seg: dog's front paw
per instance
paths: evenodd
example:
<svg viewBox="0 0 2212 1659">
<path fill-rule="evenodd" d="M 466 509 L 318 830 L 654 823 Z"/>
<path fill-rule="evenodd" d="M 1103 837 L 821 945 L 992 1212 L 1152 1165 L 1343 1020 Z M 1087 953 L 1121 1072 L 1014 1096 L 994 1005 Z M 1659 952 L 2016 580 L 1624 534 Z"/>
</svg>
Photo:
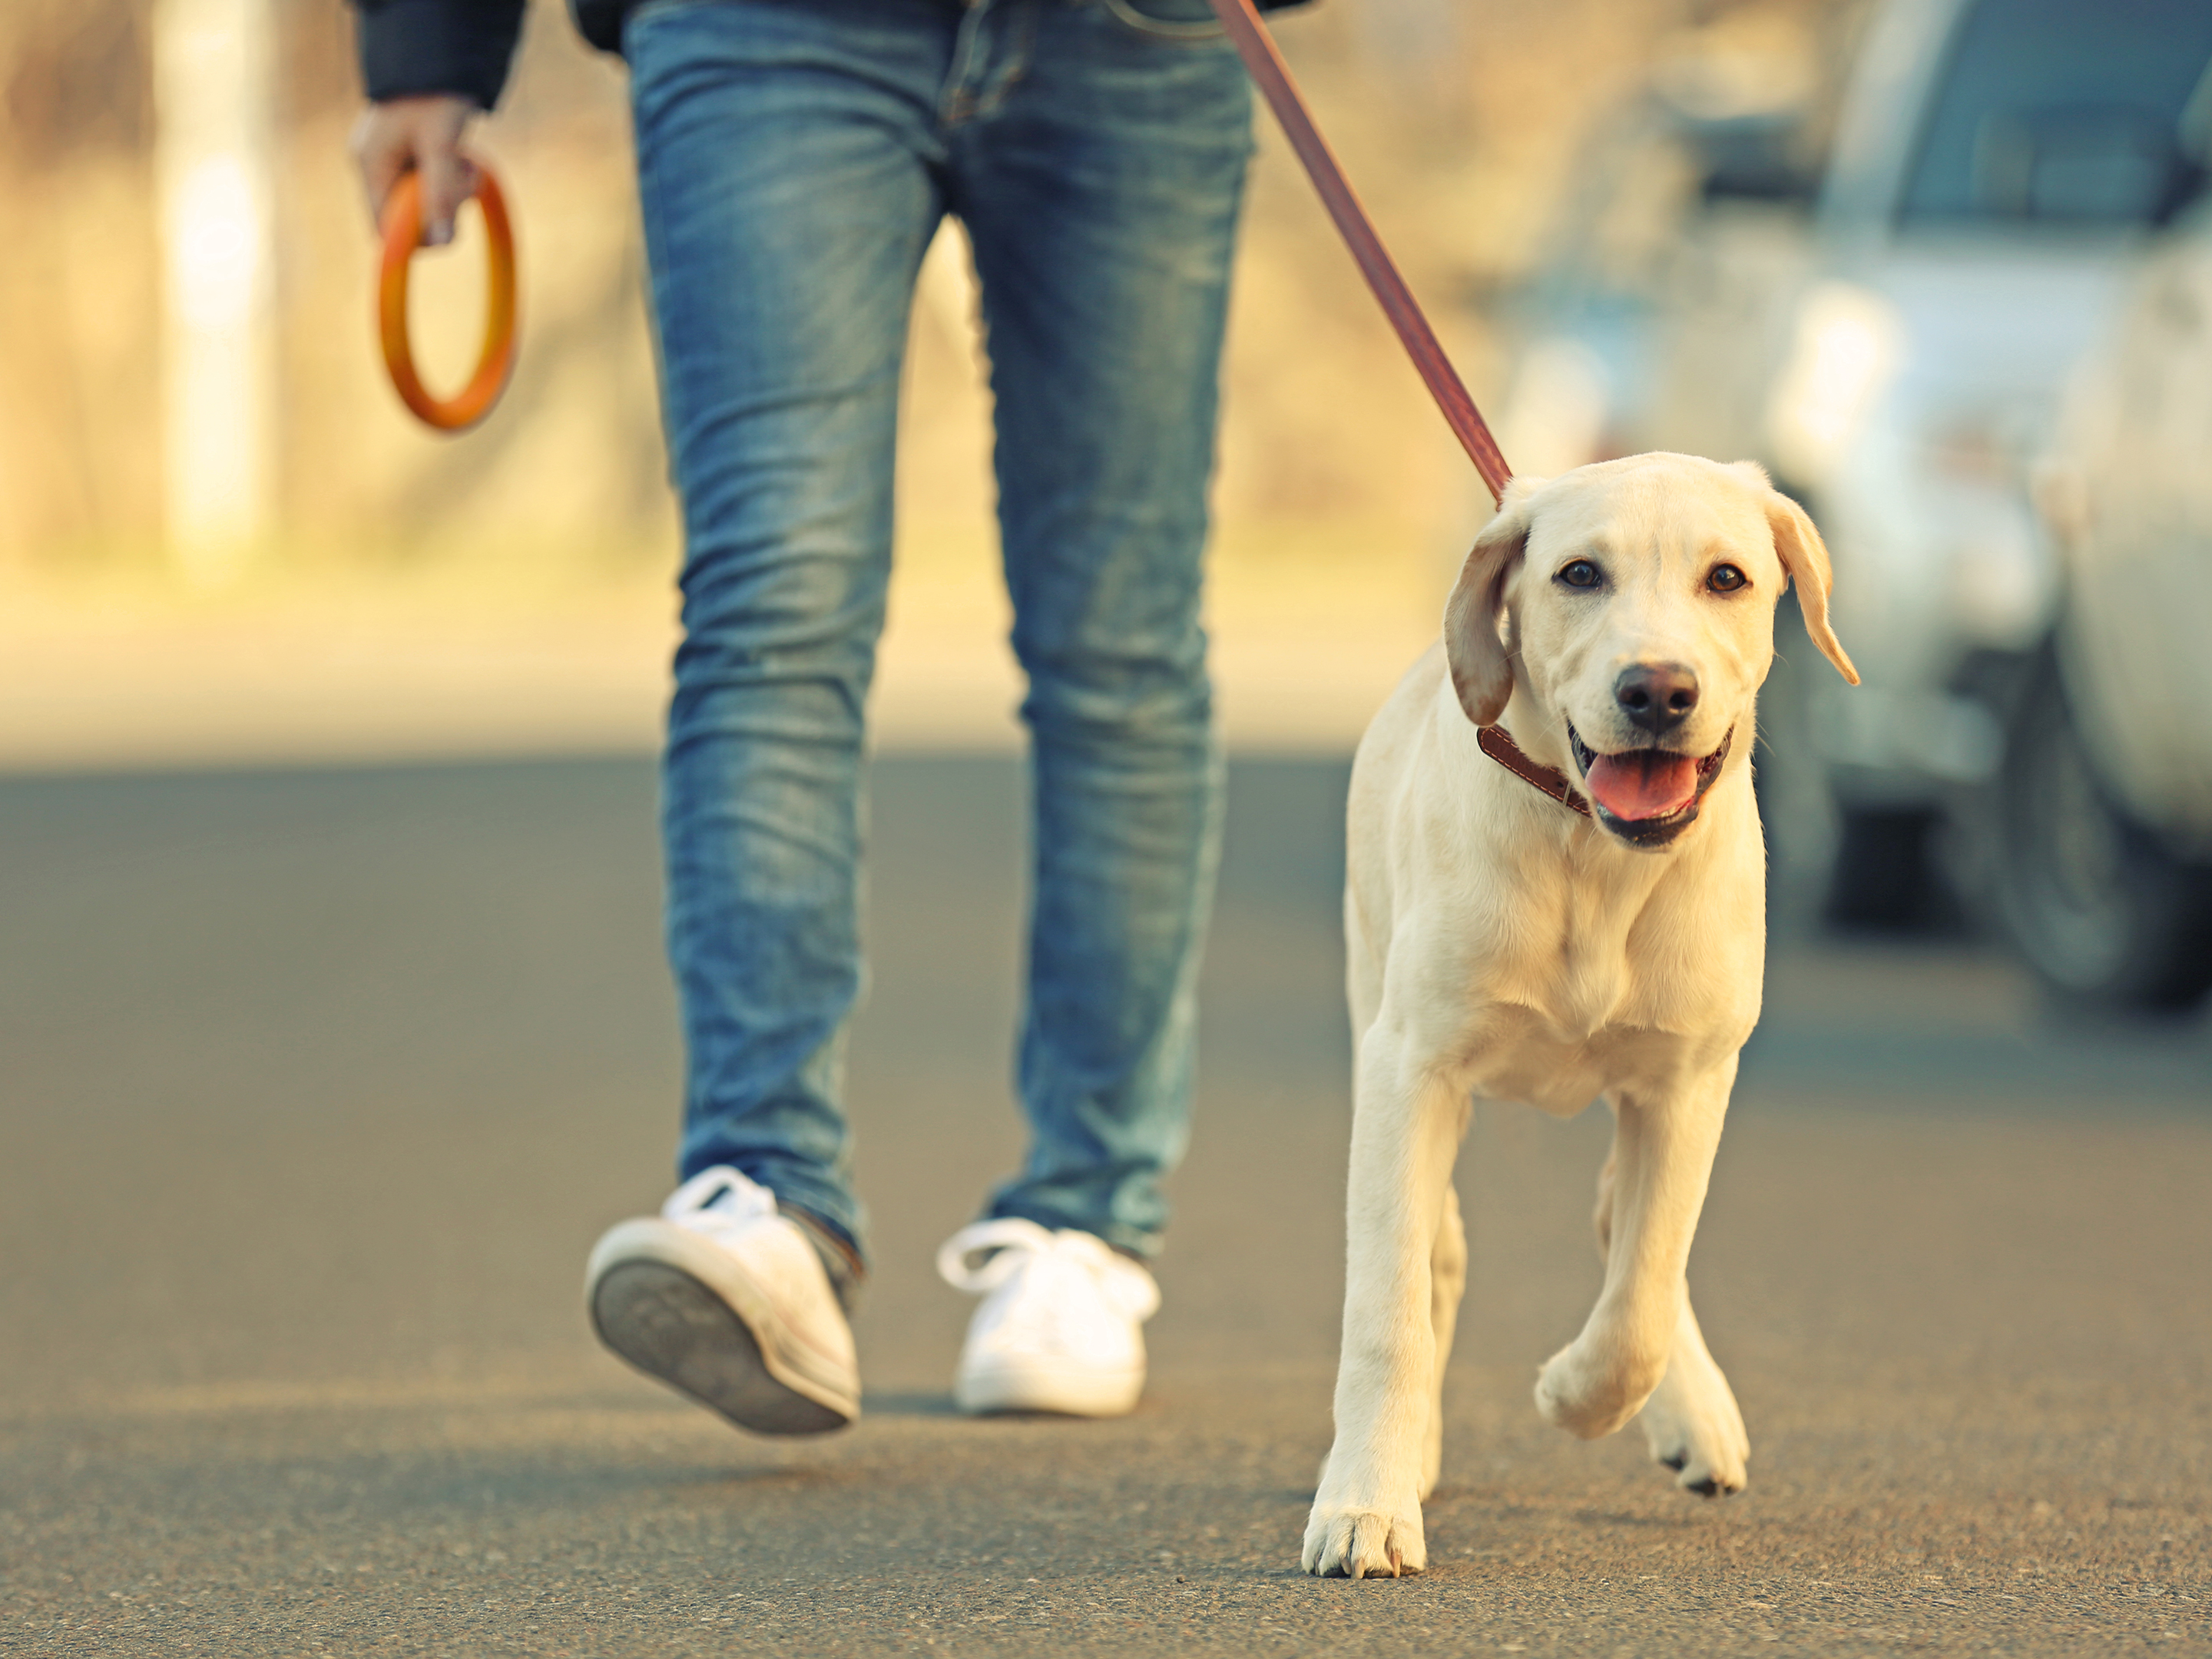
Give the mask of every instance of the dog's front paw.
<svg viewBox="0 0 2212 1659">
<path fill-rule="evenodd" d="M 1750 1446 L 1740 1410 L 1726 1379 L 1708 1358 L 1678 1352 L 1674 1364 L 1642 1412 L 1641 1419 L 1653 1460 L 1677 1472 L 1676 1484 L 1683 1489 L 1709 1498 L 1724 1497 L 1743 1489 Z"/>
<path fill-rule="evenodd" d="M 1616 1431 L 1638 1413 L 1661 1380 L 1658 1366 L 1611 1356 L 1594 1359 L 1580 1340 L 1558 1352 L 1541 1368 L 1534 1394 L 1537 1407 L 1546 1420 L 1585 1439 L 1599 1438 Z"/>
<path fill-rule="evenodd" d="M 1422 1572 L 1426 1565 L 1425 1533 L 1418 1506 L 1409 1514 L 1392 1514 L 1382 1510 L 1332 1505 L 1317 1500 L 1310 1516 L 1302 1553 L 1304 1570 L 1316 1576 L 1358 1578 L 1405 1576 Z"/>
</svg>

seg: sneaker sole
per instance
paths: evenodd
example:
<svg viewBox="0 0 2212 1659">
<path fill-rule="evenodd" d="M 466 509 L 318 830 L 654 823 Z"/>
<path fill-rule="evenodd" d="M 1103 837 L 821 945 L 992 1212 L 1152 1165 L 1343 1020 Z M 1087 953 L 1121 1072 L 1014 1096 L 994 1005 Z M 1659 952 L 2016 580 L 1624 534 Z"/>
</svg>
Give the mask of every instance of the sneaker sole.
<svg viewBox="0 0 2212 1659">
<path fill-rule="evenodd" d="M 1135 1409 L 1146 1381 L 1145 1372 L 1103 1375 L 1089 1370 L 1057 1373 L 1033 1367 L 980 1368 L 963 1371 L 955 1379 L 954 1397 L 957 1408 L 970 1414 L 1036 1412 L 1090 1418 L 1120 1417 Z"/>
<path fill-rule="evenodd" d="M 608 1348 L 636 1369 L 708 1407 L 738 1426 L 764 1435 L 819 1434 L 845 1427 L 859 1415 L 859 1401 L 802 1376 L 771 1357 L 778 1343 L 763 1297 L 741 1297 L 757 1304 L 767 1340 L 716 1287 L 668 1261 L 632 1255 L 593 1273 L 587 1303 L 595 1333 Z"/>
</svg>

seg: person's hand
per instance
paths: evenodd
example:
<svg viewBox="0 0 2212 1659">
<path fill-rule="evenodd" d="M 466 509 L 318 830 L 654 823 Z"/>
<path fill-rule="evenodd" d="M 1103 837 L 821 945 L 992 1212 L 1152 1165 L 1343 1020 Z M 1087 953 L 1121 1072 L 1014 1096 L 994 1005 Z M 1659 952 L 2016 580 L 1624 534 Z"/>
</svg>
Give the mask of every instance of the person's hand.
<svg viewBox="0 0 2212 1659">
<path fill-rule="evenodd" d="M 380 223 L 384 204 L 393 185 L 410 170 L 421 174 L 423 246 L 437 246 L 451 242 L 459 207 L 473 195 L 477 183 L 477 168 L 459 150 L 460 138 L 477 108 L 471 100 L 453 94 L 400 98 L 369 105 L 355 127 L 350 144 L 374 219 Z"/>
</svg>

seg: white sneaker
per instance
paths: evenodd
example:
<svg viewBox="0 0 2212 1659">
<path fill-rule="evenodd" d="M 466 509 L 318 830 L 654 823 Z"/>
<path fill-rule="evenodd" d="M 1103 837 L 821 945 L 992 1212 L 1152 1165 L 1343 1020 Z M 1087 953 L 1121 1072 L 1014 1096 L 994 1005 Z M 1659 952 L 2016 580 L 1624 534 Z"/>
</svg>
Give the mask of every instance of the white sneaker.
<svg viewBox="0 0 2212 1659">
<path fill-rule="evenodd" d="M 599 1239 L 587 1268 L 586 1298 L 594 1328 L 606 1346 L 635 1367 L 711 1407 L 740 1426 L 765 1434 L 816 1433 L 843 1427 L 860 1415 L 860 1389 L 852 1332 L 816 1249 L 793 1218 L 779 1213 L 774 1194 L 732 1168 L 719 1165 L 690 1179 L 665 1202 L 660 1216 L 623 1221 Z"/>
<path fill-rule="evenodd" d="M 938 1255 L 942 1278 L 957 1289 L 987 1295 L 971 1322 L 954 1381 L 954 1402 L 969 1413 L 1032 1411 L 1094 1417 L 1121 1416 L 1133 1408 L 1145 1384 L 1146 1364 L 1141 1325 L 1159 1306 L 1159 1291 L 1150 1273 L 1091 1234 L 1072 1230 L 1050 1231 L 1025 1218 L 1001 1218 L 974 1224 L 949 1238 Z"/>
</svg>

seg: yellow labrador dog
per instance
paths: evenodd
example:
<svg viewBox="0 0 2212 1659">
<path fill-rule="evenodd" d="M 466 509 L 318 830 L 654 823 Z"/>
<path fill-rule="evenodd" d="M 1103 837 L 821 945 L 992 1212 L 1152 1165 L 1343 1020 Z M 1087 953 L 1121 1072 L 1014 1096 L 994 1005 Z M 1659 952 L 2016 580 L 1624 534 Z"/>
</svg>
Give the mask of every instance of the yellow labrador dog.
<svg viewBox="0 0 2212 1659">
<path fill-rule="evenodd" d="M 1812 522 L 1756 468 L 1659 453 L 1583 467 L 1552 480 L 1516 479 L 1467 558 L 1446 609 L 1443 640 L 1404 679 L 1360 744 L 1351 787 L 1345 912 L 1357 1073 L 1349 1182 L 1347 1290 L 1331 1449 L 1304 1540 L 1307 1571 L 1355 1577 L 1422 1571 L 1426 1553 L 1420 1506 L 1440 1470 L 1441 1384 L 1465 1279 L 1466 1248 L 1450 1173 L 1474 1097 L 1518 1100 L 1565 1118 L 1603 1095 L 1616 1119 L 1595 1212 L 1604 1286 L 1582 1333 L 1540 1369 L 1534 1400 L 1547 1419 L 1586 1439 L 1612 1433 L 1641 1412 L 1651 1452 L 1688 1490 L 1717 1496 L 1741 1487 L 1749 1447 L 1735 1398 L 1705 1345 L 1687 1298 L 1685 1270 L 1739 1058 L 1760 1010 L 1765 928 L 1763 848 L 1750 776 L 1756 694 L 1771 665 L 1775 600 L 1793 579 L 1812 639 L 1847 680 L 1857 675 L 1828 625 L 1829 562 Z"/>
</svg>

